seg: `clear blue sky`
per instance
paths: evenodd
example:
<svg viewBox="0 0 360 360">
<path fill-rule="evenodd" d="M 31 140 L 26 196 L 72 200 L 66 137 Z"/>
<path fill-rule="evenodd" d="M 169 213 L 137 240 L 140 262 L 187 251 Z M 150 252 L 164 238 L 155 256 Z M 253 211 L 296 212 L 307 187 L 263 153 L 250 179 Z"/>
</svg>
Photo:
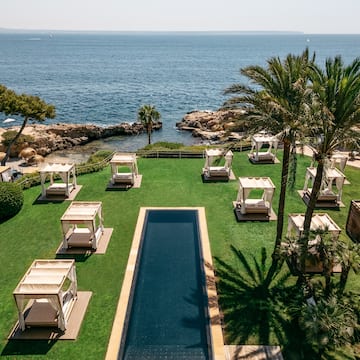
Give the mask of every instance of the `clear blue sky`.
<svg viewBox="0 0 360 360">
<path fill-rule="evenodd" d="M 0 28 L 66 30 L 149 31 L 262 31 L 301 31 L 307 33 L 360 33 L 360 0 L 205 0 L 73 0 L 0 0 Z"/>
</svg>

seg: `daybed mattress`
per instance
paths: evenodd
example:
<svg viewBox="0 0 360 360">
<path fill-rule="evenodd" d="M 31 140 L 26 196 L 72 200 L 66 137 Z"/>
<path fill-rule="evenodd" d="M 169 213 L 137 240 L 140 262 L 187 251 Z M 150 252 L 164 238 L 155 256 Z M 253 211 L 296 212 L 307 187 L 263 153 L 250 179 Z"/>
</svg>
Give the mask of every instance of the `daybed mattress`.
<svg viewBox="0 0 360 360">
<path fill-rule="evenodd" d="M 117 183 L 126 184 L 133 184 L 134 182 L 134 178 L 132 173 L 117 173 L 112 176 L 112 180 L 113 184 Z"/>
<path fill-rule="evenodd" d="M 207 172 L 208 176 L 213 177 L 228 177 L 229 175 L 229 168 L 221 167 L 214 167 L 212 166 L 205 170 Z"/>
<path fill-rule="evenodd" d="M 29 308 L 25 312 L 25 325 L 28 326 L 54 327 L 58 326 L 57 316 L 58 318 L 57 311 L 50 305 L 49 301 L 35 300 Z"/>
<path fill-rule="evenodd" d="M 46 189 L 46 194 L 49 195 L 61 195 L 65 196 L 67 193 L 67 189 L 69 194 L 74 188 L 72 184 L 69 184 L 68 186 L 64 183 L 55 183 L 51 185 Z"/>
<path fill-rule="evenodd" d="M 262 213 L 267 214 L 269 211 L 270 206 L 269 203 L 264 201 L 265 200 L 253 199 L 248 199 L 246 200 L 245 201 L 245 213 Z"/>
</svg>

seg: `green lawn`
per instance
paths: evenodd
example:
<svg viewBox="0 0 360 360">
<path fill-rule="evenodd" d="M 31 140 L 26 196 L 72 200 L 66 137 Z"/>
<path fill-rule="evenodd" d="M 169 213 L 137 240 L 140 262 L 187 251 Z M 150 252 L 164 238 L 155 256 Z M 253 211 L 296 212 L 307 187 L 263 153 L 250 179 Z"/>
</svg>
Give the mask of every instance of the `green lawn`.
<svg viewBox="0 0 360 360">
<path fill-rule="evenodd" d="M 125 268 L 140 206 L 205 206 L 213 258 L 217 257 L 229 263 L 234 263 L 234 256 L 230 249 L 231 244 L 243 251 L 245 256 L 260 255 L 260 249 L 264 246 L 271 255 L 276 228 L 276 222 L 264 223 L 237 223 L 232 210 L 232 203 L 237 197 L 238 181 L 231 181 L 227 183 L 203 183 L 200 174 L 205 161 L 201 159 L 138 159 L 139 172 L 143 175 L 141 188 L 127 191 L 104 191 L 111 175 L 109 167 L 100 172 L 78 177 L 78 184 L 83 186 L 76 199 L 80 201 L 103 201 L 104 226 L 114 229 L 106 254 L 76 257 L 77 274 L 79 290 L 87 290 L 93 293 L 78 339 L 74 341 L 56 341 L 52 342 L 30 341 L 7 341 L 7 336 L 18 318 L 12 293 L 18 282 L 34 259 L 53 259 L 62 237 L 60 219 L 70 202 L 39 204 L 34 203 L 41 191 L 39 186 L 24 191 L 24 205 L 20 213 L 16 216 L 0 225 L 0 261 L 2 273 L 0 279 L 0 313 L 1 357 L 5 359 L 100 359 L 104 358 L 120 291 Z M 236 176 L 270 176 L 277 188 L 275 193 L 274 208 L 276 212 L 280 185 L 281 164 L 269 165 L 253 165 L 248 162 L 246 153 L 236 153 L 234 157 L 233 170 Z M 347 206 L 339 211 L 333 210 L 327 211 L 342 229 L 342 236 L 346 237 L 345 226 L 350 200 L 360 198 L 359 170 L 348 166 L 345 172 L 352 185 L 344 185 L 343 203 Z M 305 212 L 305 206 L 297 193 L 288 194 L 286 212 Z M 298 163 L 298 174 L 297 189 L 302 189 L 304 181 L 305 168 L 310 165 L 310 158 L 300 157 Z M 360 281 L 353 276 L 349 279 L 349 287 L 360 289 Z"/>
</svg>

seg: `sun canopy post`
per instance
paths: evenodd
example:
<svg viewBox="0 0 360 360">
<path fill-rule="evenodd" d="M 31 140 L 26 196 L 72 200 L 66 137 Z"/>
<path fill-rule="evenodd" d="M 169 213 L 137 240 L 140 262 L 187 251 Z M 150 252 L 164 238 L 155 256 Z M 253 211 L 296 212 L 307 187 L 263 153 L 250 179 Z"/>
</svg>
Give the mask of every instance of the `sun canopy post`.
<svg viewBox="0 0 360 360">
<path fill-rule="evenodd" d="M 229 180 L 231 175 L 233 155 L 232 151 L 230 150 L 226 152 L 222 149 L 207 149 L 205 152 L 205 164 L 202 170 L 202 174 L 205 179 L 213 179 L 218 180 L 220 179 Z"/>
<path fill-rule="evenodd" d="M 268 216 L 272 215 L 271 214 L 272 208 L 272 204 L 275 188 L 275 187 L 272 181 L 269 177 L 239 177 L 239 186 L 237 198 L 236 203 L 236 208 L 240 208 L 240 212 L 244 215 L 250 213 L 264 213 Z M 251 193 L 255 190 L 257 193 L 256 197 L 250 197 Z"/>
<path fill-rule="evenodd" d="M 273 163 L 275 162 L 278 145 L 279 140 L 275 136 L 271 135 L 261 134 L 255 134 L 251 139 L 252 147 L 249 154 L 249 160 L 254 163 Z M 261 151 L 263 145 L 268 145 L 267 151 Z"/>
<path fill-rule="evenodd" d="M 128 186 L 134 185 L 136 176 L 138 176 L 138 170 L 136 157 L 136 153 L 115 153 L 110 161 L 111 173 L 111 182 L 113 185 L 117 184 L 130 185 Z M 122 171 L 124 170 L 129 170 L 126 172 Z"/>
<path fill-rule="evenodd" d="M 14 299 L 18 310 L 19 326 L 23 332 L 27 326 L 56 327 L 63 331 L 66 329 L 68 320 L 72 309 L 77 297 L 77 282 L 75 266 L 75 260 L 35 260 L 31 265 L 13 292 Z"/>
<path fill-rule="evenodd" d="M 91 202 L 73 201 L 63 215 L 61 221 L 63 236 L 63 248 L 66 249 L 70 247 L 90 247 L 95 250 L 96 250 L 101 237 L 104 232 L 102 209 L 102 202 Z"/>
<path fill-rule="evenodd" d="M 10 166 L 0 166 L 0 182 L 10 182 L 12 179 L 12 174 Z"/>
<path fill-rule="evenodd" d="M 55 163 L 46 163 L 40 170 L 41 185 L 42 191 L 42 196 L 45 197 L 53 195 L 61 195 L 65 197 L 69 197 L 71 191 L 75 189 L 77 185 L 76 178 L 75 164 Z M 55 182 L 54 175 L 59 175 L 62 182 Z M 46 188 L 45 182 L 49 175 L 50 185 Z"/>
<path fill-rule="evenodd" d="M 345 180 L 345 175 L 338 169 L 334 167 L 325 166 L 321 185 L 320 190 L 318 197 L 318 202 L 325 202 L 332 203 L 337 206 L 341 203 L 342 199 L 342 191 Z M 306 171 L 304 185 L 303 190 L 304 196 L 310 197 L 312 189 L 315 179 L 317 171 L 315 167 L 308 167 Z"/>
</svg>

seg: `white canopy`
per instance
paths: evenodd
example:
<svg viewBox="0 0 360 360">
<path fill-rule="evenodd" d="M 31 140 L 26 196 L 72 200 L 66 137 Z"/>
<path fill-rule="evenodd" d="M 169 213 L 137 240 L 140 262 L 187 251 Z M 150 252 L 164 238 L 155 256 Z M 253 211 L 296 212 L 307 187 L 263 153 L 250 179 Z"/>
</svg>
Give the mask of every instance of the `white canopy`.
<svg viewBox="0 0 360 360">
<path fill-rule="evenodd" d="M 278 138 L 272 135 L 260 134 L 255 134 L 251 140 L 252 147 L 249 155 L 254 161 L 269 160 L 274 160 L 276 156 L 277 149 L 279 140 Z M 261 149 L 264 144 L 268 144 L 266 151 L 261 151 Z"/>
<path fill-rule="evenodd" d="M 73 305 L 77 297 L 77 284 L 75 266 L 75 260 L 35 260 L 29 268 L 13 292 L 14 297 L 18 311 L 19 321 L 19 327 L 24 331 L 26 326 L 58 326 L 63 332 L 66 328 L 67 322 Z M 45 315 L 51 316 L 45 320 Z"/>
<path fill-rule="evenodd" d="M 338 166 L 340 171 L 343 172 L 346 166 L 348 160 L 348 156 L 344 154 L 340 153 L 335 153 L 331 156 L 330 161 L 330 167 L 335 168 L 337 164 Z"/>
<path fill-rule="evenodd" d="M 46 197 L 48 195 L 62 195 L 68 197 L 71 191 L 76 188 L 76 179 L 75 164 L 63 163 L 45 163 L 43 167 L 38 171 L 40 172 L 42 192 L 42 196 Z M 59 175 L 63 183 L 54 182 L 54 177 L 55 173 Z M 50 177 L 50 185 L 46 189 L 45 182 L 48 176 Z"/>
<path fill-rule="evenodd" d="M 328 230 L 331 234 L 332 232 L 332 236 L 336 241 L 341 231 L 340 227 L 337 225 L 327 213 L 315 213 L 312 217 L 311 224 L 311 228 L 310 226 L 311 231 L 322 230 Z M 288 226 L 287 235 L 290 236 L 295 232 L 296 236 L 300 237 L 303 231 L 303 227 L 305 216 L 305 214 L 298 214 L 293 213 L 288 215 Z"/>
<path fill-rule="evenodd" d="M 112 184 L 119 183 L 125 183 L 134 184 L 135 178 L 138 174 L 138 170 L 136 157 L 136 153 L 115 153 L 110 161 L 111 171 L 112 175 L 111 180 Z M 131 172 L 122 172 L 120 168 L 128 168 Z"/>
<path fill-rule="evenodd" d="M 237 198 L 236 203 L 241 209 L 241 213 L 254 212 L 261 212 L 264 208 L 268 215 L 272 214 L 271 213 L 273 196 L 274 195 L 275 187 L 272 181 L 269 177 L 239 177 L 239 186 Z M 251 192 L 256 189 L 263 192 L 256 198 L 249 198 Z"/>
<path fill-rule="evenodd" d="M 10 182 L 11 180 L 11 170 L 10 166 L 0 166 L 0 182 Z"/>
<path fill-rule="evenodd" d="M 63 234 L 63 248 L 67 249 L 70 246 L 75 246 L 86 247 L 90 246 L 94 249 L 96 249 L 99 241 L 104 231 L 102 212 L 102 202 L 94 202 L 74 201 L 69 206 L 61 218 L 61 222 Z"/>
<path fill-rule="evenodd" d="M 210 177 L 220 172 L 227 176 L 230 176 L 231 167 L 232 167 L 233 154 L 231 150 L 227 151 L 226 153 L 221 149 L 207 149 L 205 152 L 206 157 L 205 160 L 205 164 L 203 169 L 203 173 L 206 173 Z M 215 161 L 223 161 L 225 163 L 220 166 L 214 166 Z"/>
<path fill-rule="evenodd" d="M 321 200 L 330 196 L 336 197 L 337 202 L 341 202 L 342 193 L 342 189 L 345 181 L 345 175 L 338 169 L 334 167 L 328 167 L 324 167 L 324 172 L 322 182 L 318 199 Z M 314 182 L 317 171 L 315 167 L 308 167 L 306 173 L 305 177 L 305 181 L 303 191 L 307 191 L 311 192 Z M 334 186 L 336 186 L 337 193 L 334 190 Z M 308 186 L 310 181 L 310 187 Z"/>
</svg>

